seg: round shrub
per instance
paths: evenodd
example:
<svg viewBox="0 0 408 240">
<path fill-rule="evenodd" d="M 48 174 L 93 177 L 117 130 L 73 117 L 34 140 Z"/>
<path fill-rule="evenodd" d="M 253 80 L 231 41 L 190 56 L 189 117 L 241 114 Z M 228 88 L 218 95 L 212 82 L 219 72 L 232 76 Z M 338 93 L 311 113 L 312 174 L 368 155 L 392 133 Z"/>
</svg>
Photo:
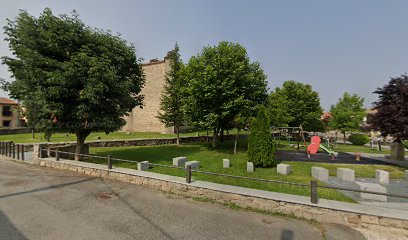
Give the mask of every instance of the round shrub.
<svg viewBox="0 0 408 240">
<path fill-rule="evenodd" d="M 351 135 L 350 135 L 348 140 L 354 145 L 362 145 L 367 144 L 370 140 L 368 136 L 363 134 L 353 134 Z"/>
</svg>

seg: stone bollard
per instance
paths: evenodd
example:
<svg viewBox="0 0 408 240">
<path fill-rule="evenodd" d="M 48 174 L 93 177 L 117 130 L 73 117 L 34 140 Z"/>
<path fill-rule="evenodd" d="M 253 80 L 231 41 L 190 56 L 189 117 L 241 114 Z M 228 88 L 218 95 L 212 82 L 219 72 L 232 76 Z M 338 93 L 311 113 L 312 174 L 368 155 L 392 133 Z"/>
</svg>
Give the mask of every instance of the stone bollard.
<svg viewBox="0 0 408 240">
<path fill-rule="evenodd" d="M 311 169 L 311 173 L 312 177 L 321 181 L 327 181 L 328 179 L 329 173 L 328 169 L 327 169 L 320 167 L 312 167 Z"/>
<path fill-rule="evenodd" d="M 283 163 L 277 165 L 277 172 L 278 174 L 287 175 L 291 173 L 292 171 L 292 170 L 291 166 L 287 164 L 281 164 Z"/>
<path fill-rule="evenodd" d="M 138 170 L 141 171 L 145 171 L 149 170 L 149 162 L 147 161 L 141 161 L 143 162 L 138 162 L 137 165 Z"/>
<path fill-rule="evenodd" d="M 247 162 L 247 172 L 254 172 L 254 164 L 251 162 Z"/>
<path fill-rule="evenodd" d="M 230 160 L 228 159 L 223 159 L 223 168 L 230 168 Z"/>
<path fill-rule="evenodd" d="M 355 171 L 351 169 L 347 168 L 337 168 L 337 177 L 341 179 L 342 181 L 346 181 L 353 182 L 355 181 Z"/>
<path fill-rule="evenodd" d="M 376 170 L 376 179 L 377 183 L 382 184 L 388 184 L 389 182 L 389 172 L 382 170 Z"/>
<path fill-rule="evenodd" d="M 173 158 L 173 166 L 182 167 L 184 167 L 187 160 L 187 158 L 185 157 L 175 157 L 177 158 Z"/>
<path fill-rule="evenodd" d="M 200 162 L 198 161 L 189 161 L 185 163 L 185 167 L 186 169 L 189 164 L 191 167 L 191 169 L 199 169 L 200 167 Z"/>
</svg>

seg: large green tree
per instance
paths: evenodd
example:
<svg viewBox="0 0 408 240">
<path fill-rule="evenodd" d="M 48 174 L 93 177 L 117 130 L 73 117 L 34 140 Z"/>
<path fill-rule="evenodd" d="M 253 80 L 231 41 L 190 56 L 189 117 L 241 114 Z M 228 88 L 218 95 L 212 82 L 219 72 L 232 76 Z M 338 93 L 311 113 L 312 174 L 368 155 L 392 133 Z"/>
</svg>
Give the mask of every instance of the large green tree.
<svg viewBox="0 0 408 240">
<path fill-rule="evenodd" d="M 177 146 L 180 142 L 180 127 L 183 123 L 185 119 L 182 107 L 183 89 L 185 80 L 182 76 L 181 72 L 183 65 L 179 52 L 179 47 L 177 43 L 174 48 L 169 54 L 168 57 L 170 61 L 170 70 L 166 76 L 164 90 L 163 94 L 161 98 L 160 109 L 161 110 L 158 114 L 158 117 L 167 127 L 174 126 L 177 136 Z"/>
<path fill-rule="evenodd" d="M 3 87 L 10 92 L 12 97 L 22 101 L 24 106 L 42 109 L 41 119 L 46 121 L 54 131 L 67 131 L 76 134 L 77 140 L 76 154 L 82 152 L 86 137 L 93 131 L 103 131 L 107 133 L 120 129 L 125 123 L 123 117 L 135 107 L 142 104 L 143 98 L 140 92 L 144 82 L 144 78 L 140 62 L 136 56 L 134 47 L 119 37 L 108 32 L 91 28 L 87 26 L 80 20 L 75 12 L 71 16 L 65 15 L 55 16 L 47 7 L 38 18 L 34 17 L 22 10 L 14 20 L 9 20 L 4 29 L 13 57 L 3 57 L 3 63 L 7 65 L 12 73 L 15 80 Z"/>
<path fill-rule="evenodd" d="M 282 87 L 277 87 L 274 91 L 270 93 L 268 110 L 272 125 L 279 126 L 299 127 L 300 125 L 311 128 L 305 130 L 316 131 L 313 127 L 317 126 L 316 122 L 320 119 L 323 110 L 320 105 L 320 99 L 318 93 L 312 89 L 311 85 L 298 82 L 292 80 L 288 80 L 283 83 Z"/>
<path fill-rule="evenodd" d="M 346 133 L 352 131 L 358 130 L 363 120 L 366 115 L 365 110 L 363 107 L 364 103 L 364 98 L 356 94 L 350 94 L 346 92 L 343 94 L 342 98 L 340 98 L 336 104 L 331 106 L 330 111 L 332 117 L 329 123 L 330 128 L 341 132 L 344 136 L 344 143 L 346 140 Z"/>
<path fill-rule="evenodd" d="M 219 132 L 233 128 L 235 117 L 245 109 L 253 109 L 256 105 L 264 103 L 267 97 L 267 86 L 266 77 L 258 62 L 251 62 L 245 48 L 238 44 L 227 42 L 221 42 L 216 46 L 206 46 L 198 55 L 191 57 L 186 67 L 185 76 L 188 83 L 185 89 L 185 110 L 191 122 L 196 126 L 214 130 L 213 141 L 213 146 L 216 146 L 217 137 Z"/>
</svg>

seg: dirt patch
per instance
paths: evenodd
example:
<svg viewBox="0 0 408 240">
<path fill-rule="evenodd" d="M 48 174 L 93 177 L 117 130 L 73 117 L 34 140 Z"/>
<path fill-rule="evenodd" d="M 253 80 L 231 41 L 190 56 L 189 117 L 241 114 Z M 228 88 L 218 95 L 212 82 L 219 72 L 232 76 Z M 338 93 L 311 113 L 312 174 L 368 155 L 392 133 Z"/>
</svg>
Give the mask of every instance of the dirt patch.
<svg viewBox="0 0 408 240">
<path fill-rule="evenodd" d="M 3 183 L 4 186 L 12 187 L 19 186 L 26 184 L 28 182 L 25 180 L 13 180 Z"/>
<path fill-rule="evenodd" d="M 100 192 L 98 193 L 97 194 L 97 198 L 102 199 L 106 199 L 104 200 L 110 199 L 116 196 L 112 193 L 106 192 Z"/>
</svg>

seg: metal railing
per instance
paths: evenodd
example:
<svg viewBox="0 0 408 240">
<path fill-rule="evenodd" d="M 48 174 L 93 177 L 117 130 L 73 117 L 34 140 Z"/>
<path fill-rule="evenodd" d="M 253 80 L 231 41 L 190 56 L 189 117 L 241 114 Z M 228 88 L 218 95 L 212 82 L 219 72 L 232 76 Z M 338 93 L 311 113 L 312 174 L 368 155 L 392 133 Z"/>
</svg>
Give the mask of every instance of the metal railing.
<svg viewBox="0 0 408 240">
<path fill-rule="evenodd" d="M 0 155 L 6 156 L 12 158 L 14 158 L 20 160 L 25 160 L 25 145 L 21 144 L 15 144 L 14 142 L 10 141 L 1 141 L 0 144 Z"/>
<path fill-rule="evenodd" d="M 142 162 L 124 159 L 112 158 L 111 155 L 103 156 L 87 154 L 78 154 L 70 152 L 60 151 L 58 149 L 52 150 L 48 149 L 41 149 L 40 152 L 44 151 L 51 152 L 55 152 L 55 160 L 58 161 L 60 160 L 60 153 L 83 156 L 86 157 L 99 158 L 107 160 L 107 166 L 109 170 L 113 168 L 113 161 L 126 162 L 134 163 L 136 164 L 146 164 L 150 166 L 154 166 L 181 170 L 185 171 L 186 184 L 192 182 L 193 173 L 196 173 L 210 175 L 223 177 L 239 179 L 262 182 L 289 185 L 293 186 L 306 187 L 310 188 L 310 199 L 311 203 L 316 204 L 318 203 L 318 188 L 354 192 L 370 194 L 381 195 L 391 197 L 395 197 L 399 198 L 408 199 L 408 195 L 390 193 L 386 193 L 370 191 L 339 187 L 320 185 L 315 180 L 311 180 L 309 184 L 305 183 L 300 183 L 284 181 L 258 178 L 242 176 L 231 175 L 227 174 L 217 173 L 192 169 L 191 165 L 187 165 L 186 167 L 180 167 L 168 165 L 145 162 Z M 138 169 L 140 166 L 138 165 Z"/>
</svg>

